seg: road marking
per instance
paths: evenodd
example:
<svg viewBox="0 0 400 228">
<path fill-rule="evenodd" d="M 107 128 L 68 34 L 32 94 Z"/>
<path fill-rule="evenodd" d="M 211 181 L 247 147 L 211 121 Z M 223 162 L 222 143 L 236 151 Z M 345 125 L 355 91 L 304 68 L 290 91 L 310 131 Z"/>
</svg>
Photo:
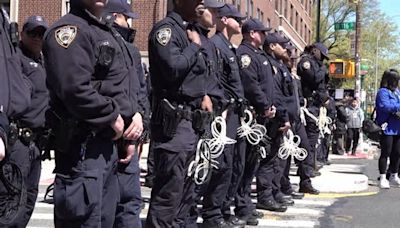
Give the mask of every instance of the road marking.
<svg viewBox="0 0 400 228">
<path fill-rule="evenodd" d="M 361 192 L 359 193 L 321 193 L 318 195 L 314 195 L 306 194 L 305 198 L 309 199 L 318 198 L 338 198 L 353 197 L 370 196 L 375 195 L 379 192 Z"/>
<path fill-rule="evenodd" d="M 294 200 L 295 204 L 296 205 L 319 206 L 324 207 L 328 207 L 334 204 L 335 202 L 335 200 L 314 200 L 306 199 L 303 199 L 299 200 Z"/>
<path fill-rule="evenodd" d="M 53 220 L 54 216 L 53 213 L 33 213 L 31 219 L 32 220 Z"/>
<path fill-rule="evenodd" d="M 278 227 L 305 227 L 315 227 L 319 225 L 319 223 L 314 221 L 295 220 L 286 221 L 274 220 L 269 220 L 261 219 L 263 220 L 259 220 L 259 222 L 258 226 Z"/>
<path fill-rule="evenodd" d="M 36 202 L 35 207 L 36 208 L 54 208 L 54 206 L 55 205 L 46 203 L 40 202 Z"/>
</svg>

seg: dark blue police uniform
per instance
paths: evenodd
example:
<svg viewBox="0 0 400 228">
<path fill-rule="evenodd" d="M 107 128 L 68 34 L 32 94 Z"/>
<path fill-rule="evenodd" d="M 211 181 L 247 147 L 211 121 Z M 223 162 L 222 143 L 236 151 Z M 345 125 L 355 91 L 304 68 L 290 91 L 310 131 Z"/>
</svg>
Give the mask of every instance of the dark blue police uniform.
<svg viewBox="0 0 400 228">
<path fill-rule="evenodd" d="M 54 200 L 55 227 L 113 227 L 119 193 L 116 173 L 117 149 L 112 139 L 114 132 L 110 126 L 117 118 L 119 114 L 125 118 L 130 116 L 134 109 L 127 91 L 130 85 L 125 83 L 129 75 L 125 60 L 120 46 L 111 33 L 109 28 L 86 10 L 80 1 L 71 1 L 71 12 L 54 23 L 45 36 L 44 51 L 50 97 L 50 106 L 56 121 L 53 127 L 56 134 L 60 134 L 57 130 L 63 129 L 63 141 L 55 139 L 56 153 Z M 63 124 L 67 124 L 67 128 L 63 128 Z M 64 129 L 71 129 L 71 132 Z"/>
<path fill-rule="evenodd" d="M 322 61 L 318 61 L 315 57 L 308 53 L 303 53 L 299 62 L 297 66 L 297 73 L 301 78 L 303 93 L 304 98 L 310 98 L 313 94 L 313 92 L 321 92 L 325 91 L 326 87 L 325 78 L 327 70 L 325 66 Z"/>
<path fill-rule="evenodd" d="M 114 227 L 141 227 L 141 222 L 140 218 L 141 208 L 140 172 L 139 165 L 139 157 L 137 152 L 135 152 L 131 161 L 127 164 L 118 163 L 117 172 L 120 193 L 120 197 L 117 206 Z M 143 113 L 143 110 L 139 104 L 139 96 L 141 87 L 140 80 L 139 69 L 137 69 L 138 63 L 137 49 L 129 42 L 135 30 L 121 27 L 114 23 L 113 22 L 112 31 L 122 50 L 129 74 L 124 83 L 124 85 L 130 85 L 125 90 L 130 99 L 131 108 L 127 113 L 131 116 L 126 116 L 125 127 L 127 128 L 131 122 L 132 117 L 137 113 Z M 126 155 L 125 147 L 128 143 L 137 145 L 137 142 L 130 142 L 122 141 L 118 148 L 119 158 L 123 159 Z"/>
<path fill-rule="evenodd" d="M 273 104 L 274 90 L 273 84 L 274 85 L 271 66 L 264 51 L 255 47 L 249 42 L 249 41 L 243 40 L 237 50 L 237 55 L 241 62 L 241 68 L 240 70 L 245 96 L 249 102 L 260 116 L 264 116 L 264 112 L 270 108 Z M 241 185 L 238 192 L 235 212 L 237 216 L 242 217 L 249 216 L 255 208 L 252 203 L 250 198 L 251 188 L 251 184 L 257 171 L 257 194 L 272 195 L 272 184 L 273 170 L 271 166 L 262 164 L 268 161 L 264 159 L 262 160 L 260 165 L 258 161 L 258 155 L 256 155 L 251 146 L 247 146 L 246 159 L 248 161 L 253 161 L 253 164 L 247 162 L 245 166 L 245 171 Z M 262 120 L 259 124 L 264 124 L 269 120 Z M 265 118 L 257 118 L 261 120 Z M 256 158 L 251 159 L 256 156 Z"/>
<path fill-rule="evenodd" d="M 199 137 L 192 127 L 191 112 L 199 108 L 202 100 L 206 93 L 206 85 L 207 64 L 199 45 L 189 41 L 186 31 L 188 23 L 184 21 L 180 15 L 175 12 L 170 12 L 166 17 L 154 26 L 149 36 L 149 50 L 150 72 L 152 87 L 152 113 L 151 134 L 155 159 L 155 175 L 154 184 L 151 195 L 151 201 L 146 223 L 146 227 L 152 228 L 165 227 L 185 227 L 185 220 L 196 197 L 194 193 L 194 181 L 187 175 L 189 164 L 193 158 Z M 161 119 L 160 112 L 164 113 Z"/>
<path fill-rule="evenodd" d="M 240 114 L 241 105 L 244 105 L 244 91 L 240 76 L 240 69 L 236 54 L 236 50 L 223 34 L 217 31 L 211 40 L 221 52 L 222 60 L 222 71 L 221 82 L 224 88 L 226 97 L 230 100 L 230 104 L 228 105 L 227 122 L 228 127 L 227 136 L 236 140 L 236 144 L 228 147 L 224 154 L 228 163 L 232 168 L 232 172 L 231 176 L 221 177 L 220 181 L 225 179 L 225 182 L 221 183 L 220 187 L 215 194 L 217 196 L 214 203 L 215 207 L 210 207 L 209 211 L 203 212 L 203 217 L 217 218 L 227 217 L 231 214 L 230 210 L 230 206 L 236 195 L 243 175 L 245 163 L 246 143 L 244 139 L 237 137 L 237 130 L 240 125 Z M 225 198 L 222 206 L 221 204 L 221 198 Z"/>
</svg>

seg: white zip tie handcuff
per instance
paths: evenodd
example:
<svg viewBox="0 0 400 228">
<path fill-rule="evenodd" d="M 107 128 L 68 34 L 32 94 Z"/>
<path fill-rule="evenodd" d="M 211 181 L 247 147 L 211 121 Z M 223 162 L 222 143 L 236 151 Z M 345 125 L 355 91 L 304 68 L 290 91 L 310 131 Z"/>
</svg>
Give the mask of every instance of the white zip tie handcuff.
<svg viewBox="0 0 400 228">
<path fill-rule="evenodd" d="M 332 133 L 330 129 L 329 130 L 329 125 L 333 123 L 332 119 L 331 118 L 327 116 L 327 110 L 325 107 L 321 107 L 320 109 L 319 116 L 318 118 L 311 113 L 307 108 L 303 107 L 301 107 L 301 111 L 300 118 L 305 115 L 309 116 L 312 120 L 314 120 L 320 132 L 322 138 L 324 138 L 325 133 L 326 134 L 330 134 Z M 305 122 L 305 116 L 304 118 L 304 124 Z M 303 118 L 302 121 L 303 123 Z"/>
<path fill-rule="evenodd" d="M 188 176 L 192 176 L 196 184 L 200 185 L 206 182 L 209 176 L 209 174 L 212 168 L 218 169 L 219 162 L 215 160 L 218 159 L 224 151 L 225 145 L 234 144 L 236 143 L 236 140 L 231 139 L 226 136 L 226 122 L 223 117 L 219 116 L 211 123 L 211 131 L 212 139 L 200 139 L 197 145 L 196 153 L 194 161 L 191 162 L 188 169 Z"/>
<path fill-rule="evenodd" d="M 246 109 L 244 112 L 245 113 L 245 117 L 241 117 L 241 125 L 237 130 L 238 135 L 240 138 L 244 138 L 244 136 L 251 145 L 255 145 L 259 144 L 264 137 L 264 136 L 267 132 L 267 130 L 264 125 L 257 124 L 254 120 L 253 122 L 254 118 L 252 112 Z"/>
<path fill-rule="evenodd" d="M 302 148 L 299 147 L 300 143 L 301 143 L 301 139 L 298 135 L 294 135 L 294 133 L 289 129 L 287 133 L 283 137 L 283 142 L 280 147 L 278 151 L 278 157 L 284 160 L 285 160 L 290 156 L 294 156 L 297 160 L 302 161 L 307 157 L 308 153 L 306 149 Z"/>
</svg>

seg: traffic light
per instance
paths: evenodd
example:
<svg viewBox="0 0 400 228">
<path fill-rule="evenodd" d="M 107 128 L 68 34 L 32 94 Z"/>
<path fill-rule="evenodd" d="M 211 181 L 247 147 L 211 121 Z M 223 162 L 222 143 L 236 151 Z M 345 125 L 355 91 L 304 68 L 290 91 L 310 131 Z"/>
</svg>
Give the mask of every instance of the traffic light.
<svg viewBox="0 0 400 228">
<path fill-rule="evenodd" d="M 355 75 L 355 65 L 354 61 L 350 60 L 347 60 L 337 59 L 335 60 L 330 62 L 329 65 L 329 73 L 331 77 L 336 78 L 353 78 Z"/>
</svg>

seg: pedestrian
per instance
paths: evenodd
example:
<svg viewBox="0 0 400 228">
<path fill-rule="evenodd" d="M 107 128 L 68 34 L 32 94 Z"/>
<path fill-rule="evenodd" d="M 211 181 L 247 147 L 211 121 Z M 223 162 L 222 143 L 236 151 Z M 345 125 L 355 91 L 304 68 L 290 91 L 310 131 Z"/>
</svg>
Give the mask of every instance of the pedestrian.
<svg viewBox="0 0 400 228">
<path fill-rule="evenodd" d="M 349 155 L 355 156 L 357 147 L 364 118 L 364 113 L 359 104 L 358 100 L 354 98 L 350 101 L 350 105 L 346 107 L 346 113 L 348 120 L 346 126 L 347 124 L 346 152 Z"/>
<path fill-rule="evenodd" d="M 380 188 L 387 189 L 392 185 L 399 187 L 400 185 L 400 180 L 398 175 L 400 158 L 400 121 L 399 117 L 400 107 L 400 91 L 398 90 L 400 77 L 398 71 L 393 69 L 389 69 L 384 72 L 379 90 L 376 97 L 376 123 L 382 127 L 383 133 L 381 136 L 380 144 L 381 148 L 381 154 L 379 160 L 380 183 L 379 184 Z M 390 162 L 389 169 L 387 169 L 387 159 L 390 158 Z M 390 173 L 389 181 L 386 177 L 386 172 Z"/>
<path fill-rule="evenodd" d="M 139 151 L 140 137 L 143 130 L 143 121 L 145 110 L 146 101 L 141 99 L 146 99 L 143 89 L 143 82 L 144 78 L 143 73 L 140 54 L 137 49 L 133 44 L 135 30 L 131 28 L 128 23 L 128 19 L 138 19 L 138 15 L 133 12 L 130 4 L 122 0 L 110 0 L 105 8 L 103 18 L 113 31 L 114 37 L 118 40 L 122 50 L 124 50 L 125 58 L 129 74 L 125 84 L 132 85 L 129 89 L 130 100 L 133 105 L 134 103 L 135 111 L 130 113 L 132 131 L 138 133 L 132 139 L 132 141 L 127 141 L 118 147 L 120 159 L 117 169 L 117 174 L 120 194 L 115 217 L 114 227 L 135 227 L 140 228 L 142 225 L 140 215 L 142 202 L 140 184 Z M 125 150 L 133 150 L 133 152 L 131 160 L 124 158 Z"/>
<path fill-rule="evenodd" d="M 188 168 L 195 156 L 196 148 L 200 135 L 201 128 L 206 127 L 202 123 L 213 109 L 213 102 L 206 92 L 207 84 L 207 62 L 201 51 L 201 41 L 199 33 L 193 28 L 193 24 L 198 18 L 197 12 L 204 10 L 205 3 L 199 0 L 193 1 L 178 1 L 173 1 L 174 10 L 168 13 L 166 17 L 155 25 L 149 35 L 149 52 L 150 74 L 152 86 L 152 115 L 151 132 L 155 164 L 155 175 L 149 210 L 146 222 L 146 227 L 184 227 L 191 207 L 196 199 L 195 184 L 192 176 L 188 176 Z M 199 113 L 194 120 L 193 113 Z"/>
<path fill-rule="evenodd" d="M 55 148 L 55 155 L 54 214 L 55 227 L 113 227 L 119 193 L 116 169 L 118 158 L 117 146 L 115 140 L 131 140 L 136 136 L 140 136 L 140 131 L 132 131 L 132 117 L 137 103 L 132 103 L 129 93 L 129 69 L 124 56 L 124 52 L 110 28 L 100 19 L 107 1 L 74 0 L 70 2 L 71 11 L 53 24 L 49 29 L 44 39 L 44 52 L 47 75 L 47 83 L 50 94 L 50 102 L 49 121 L 55 136 L 54 144 Z M 133 150 L 127 149 L 123 160 L 128 162 L 132 158 Z"/>
<path fill-rule="evenodd" d="M 348 118 L 346 114 L 346 107 L 344 104 L 344 100 L 342 100 L 338 102 L 337 101 L 336 106 L 337 118 L 335 123 L 335 127 L 333 133 L 332 153 L 334 154 L 343 155 L 345 154 L 345 147 L 344 145 L 345 137 L 347 129 L 347 125 Z"/>
</svg>

